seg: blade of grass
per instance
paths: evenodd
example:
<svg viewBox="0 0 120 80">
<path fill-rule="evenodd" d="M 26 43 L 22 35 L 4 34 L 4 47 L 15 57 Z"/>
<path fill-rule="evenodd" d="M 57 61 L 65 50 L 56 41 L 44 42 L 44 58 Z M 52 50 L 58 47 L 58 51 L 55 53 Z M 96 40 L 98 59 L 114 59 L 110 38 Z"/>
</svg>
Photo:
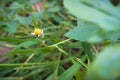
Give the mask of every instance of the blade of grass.
<svg viewBox="0 0 120 80">
<path fill-rule="evenodd" d="M 21 65 L 25 66 L 38 65 L 51 64 L 57 63 L 55 62 L 43 62 L 41 63 L 25 63 L 27 64 L 21 63 L 17 63 L 11 64 L 13 63 L 9 64 L 0 64 L 0 67 L 5 66 L 21 66 Z"/>
<path fill-rule="evenodd" d="M 68 69 L 60 76 L 58 80 L 71 80 L 72 78 L 81 67 L 81 66 L 77 61 L 75 64 Z"/>
<path fill-rule="evenodd" d="M 86 54 L 87 54 L 90 61 L 91 63 L 93 61 L 94 57 L 94 56 L 92 52 L 92 48 L 91 44 L 84 42 L 81 43 Z"/>
</svg>

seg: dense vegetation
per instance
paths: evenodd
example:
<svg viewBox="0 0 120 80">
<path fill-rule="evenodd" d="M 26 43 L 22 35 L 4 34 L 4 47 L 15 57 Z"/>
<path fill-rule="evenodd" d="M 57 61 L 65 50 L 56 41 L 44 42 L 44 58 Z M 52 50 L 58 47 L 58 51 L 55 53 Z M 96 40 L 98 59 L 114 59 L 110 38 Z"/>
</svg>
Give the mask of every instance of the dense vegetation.
<svg viewBox="0 0 120 80">
<path fill-rule="evenodd" d="M 120 80 L 120 62 L 119 64 L 120 56 L 120 47 L 119 43 L 120 33 L 120 9 L 119 0 L 0 0 L 1 5 L 0 6 L 0 80 Z"/>
</svg>

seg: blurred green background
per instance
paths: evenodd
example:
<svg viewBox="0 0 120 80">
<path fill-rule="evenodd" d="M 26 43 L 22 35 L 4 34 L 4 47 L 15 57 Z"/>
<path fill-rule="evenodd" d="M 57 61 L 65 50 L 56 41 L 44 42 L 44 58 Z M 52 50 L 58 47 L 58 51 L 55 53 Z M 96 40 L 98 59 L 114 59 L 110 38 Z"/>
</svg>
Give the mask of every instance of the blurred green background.
<svg viewBox="0 0 120 80">
<path fill-rule="evenodd" d="M 0 80 L 120 80 L 120 64 L 119 62 L 120 58 L 120 47 L 119 43 L 120 33 L 120 7 L 119 0 L 0 0 Z M 44 33 L 44 37 L 38 37 L 31 35 L 35 28 L 43 29 Z"/>
</svg>

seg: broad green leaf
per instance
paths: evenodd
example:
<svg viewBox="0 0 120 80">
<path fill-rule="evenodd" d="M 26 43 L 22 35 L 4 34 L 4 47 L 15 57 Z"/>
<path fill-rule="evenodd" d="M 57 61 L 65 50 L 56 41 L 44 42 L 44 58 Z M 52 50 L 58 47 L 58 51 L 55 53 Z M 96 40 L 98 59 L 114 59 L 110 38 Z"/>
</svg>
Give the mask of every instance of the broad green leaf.
<svg viewBox="0 0 120 80">
<path fill-rule="evenodd" d="M 95 60 L 92 65 L 88 74 L 88 80 L 120 80 L 120 61 L 119 63 L 120 59 L 120 46 L 110 46 L 106 48 L 101 52 L 99 54 L 99 56 L 98 54 Z"/>
<path fill-rule="evenodd" d="M 79 27 L 83 24 L 85 24 L 83 20 L 79 19 L 77 19 L 77 26 Z"/>
<path fill-rule="evenodd" d="M 95 8 L 100 11 L 114 17 L 120 19 L 120 14 L 118 13 L 120 13 L 119 9 L 118 11 L 117 8 L 111 4 L 113 3 L 110 2 L 110 0 L 80 0 L 81 2 L 82 3 L 94 8 Z"/>
<path fill-rule="evenodd" d="M 110 37 L 108 38 L 113 42 L 117 42 L 120 36 L 120 32 L 119 31 L 117 32 L 111 33 L 106 37 Z"/>
<path fill-rule="evenodd" d="M 74 65 L 67 70 L 60 76 L 58 80 L 72 80 L 72 78 L 80 68 L 81 67 L 80 63 L 75 63 Z"/>
<path fill-rule="evenodd" d="M 58 23 L 62 23 L 63 19 L 61 17 L 54 15 L 53 14 L 53 19 Z"/>
<path fill-rule="evenodd" d="M 120 11 L 120 4 L 115 8 L 118 8 L 116 9 Z"/>
<path fill-rule="evenodd" d="M 97 34 L 99 30 L 99 28 L 95 27 L 97 26 L 87 24 L 83 24 L 85 25 L 81 25 L 80 27 L 77 27 L 65 34 L 65 36 L 72 38 L 76 40 L 84 41 L 93 42 L 98 42 L 102 41 L 101 36 L 100 38 Z"/>
<path fill-rule="evenodd" d="M 80 0 L 64 0 L 64 4 L 65 8 L 67 8 L 70 13 L 72 13 L 72 14 L 80 19 L 84 19 L 83 20 L 91 22 L 96 24 L 102 29 L 105 31 L 114 31 L 120 29 L 120 23 L 118 19 L 112 16 L 108 15 L 107 14 L 100 11 L 95 8 L 89 7 L 88 5 L 81 3 L 80 4 Z"/>
<path fill-rule="evenodd" d="M 15 33 L 17 30 L 19 25 L 18 24 L 16 21 L 11 21 L 13 22 L 9 22 L 5 25 L 7 26 L 6 30 L 11 33 Z"/>
<path fill-rule="evenodd" d="M 16 14 L 15 19 L 16 20 L 21 24 L 27 26 L 28 26 L 29 23 L 26 17 L 23 17 Z"/>
</svg>

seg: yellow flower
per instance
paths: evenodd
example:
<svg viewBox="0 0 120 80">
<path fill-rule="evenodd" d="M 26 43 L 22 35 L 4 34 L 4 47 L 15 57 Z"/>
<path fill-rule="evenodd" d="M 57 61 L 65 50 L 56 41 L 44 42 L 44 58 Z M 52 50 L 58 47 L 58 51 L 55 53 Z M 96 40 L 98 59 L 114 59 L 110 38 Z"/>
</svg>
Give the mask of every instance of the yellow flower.
<svg viewBox="0 0 120 80">
<path fill-rule="evenodd" d="M 43 36 L 43 30 L 38 28 L 35 28 L 34 32 L 30 34 L 37 36 L 38 37 Z"/>
</svg>

